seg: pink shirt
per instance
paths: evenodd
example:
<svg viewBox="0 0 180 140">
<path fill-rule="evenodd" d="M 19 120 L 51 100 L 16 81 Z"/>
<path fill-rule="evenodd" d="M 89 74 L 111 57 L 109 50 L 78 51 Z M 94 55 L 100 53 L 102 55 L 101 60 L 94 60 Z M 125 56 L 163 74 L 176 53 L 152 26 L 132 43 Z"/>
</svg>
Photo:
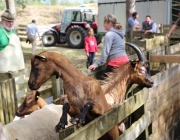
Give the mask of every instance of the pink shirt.
<svg viewBox="0 0 180 140">
<path fill-rule="evenodd" d="M 87 38 L 86 36 L 84 40 L 85 50 L 87 52 L 97 52 L 98 50 L 97 42 L 95 37 L 93 37 L 87 36 Z"/>
<path fill-rule="evenodd" d="M 108 65 L 116 67 L 118 67 L 129 62 L 129 59 L 127 55 L 123 56 L 121 56 L 110 60 L 108 63 Z"/>
</svg>

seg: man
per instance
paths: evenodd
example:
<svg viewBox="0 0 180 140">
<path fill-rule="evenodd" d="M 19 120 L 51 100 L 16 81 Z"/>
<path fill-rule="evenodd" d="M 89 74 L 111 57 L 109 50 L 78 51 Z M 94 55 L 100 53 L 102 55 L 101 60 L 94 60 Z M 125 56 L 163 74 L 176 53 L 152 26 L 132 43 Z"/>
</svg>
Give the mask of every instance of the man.
<svg viewBox="0 0 180 140">
<path fill-rule="evenodd" d="M 146 21 L 142 22 L 142 31 L 144 32 L 144 36 L 145 35 L 149 33 L 156 33 L 157 31 L 157 24 L 151 20 L 151 16 L 147 15 L 145 18 L 145 20 Z"/>
<path fill-rule="evenodd" d="M 12 72 L 15 71 L 21 70 L 25 68 L 24 61 L 23 53 L 22 50 L 20 41 L 18 37 L 15 33 L 14 26 L 15 17 L 14 16 L 10 11 L 8 8 L 7 10 L 5 10 L 1 17 L 1 20 L 2 24 L 0 27 L 0 73 Z"/>
<path fill-rule="evenodd" d="M 167 33 L 167 37 L 169 37 L 173 31 L 178 27 L 176 26 L 180 26 L 180 11 L 178 15 L 179 17 L 176 21 L 175 23 L 171 28 L 168 34 Z"/>
<path fill-rule="evenodd" d="M 133 27 L 136 29 L 140 29 L 141 28 L 139 22 L 137 21 L 138 15 L 138 14 L 139 13 L 135 12 L 131 14 L 133 15 L 129 17 L 127 22 L 126 29 L 127 37 L 129 37 L 130 28 Z"/>
<path fill-rule="evenodd" d="M 29 38 L 31 45 L 32 43 L 32 54 L 35 55 L 36 53 L 36 32 L 38 35 L 40 40 L 41 40 L 38 30 L 37 26 L 36 25 L 36 21 L 34 20 L 32 20 L 32 23 L 27 26 L 27 30 L 26 31 L 28 36 L 28 40 Z"/>
</svg>

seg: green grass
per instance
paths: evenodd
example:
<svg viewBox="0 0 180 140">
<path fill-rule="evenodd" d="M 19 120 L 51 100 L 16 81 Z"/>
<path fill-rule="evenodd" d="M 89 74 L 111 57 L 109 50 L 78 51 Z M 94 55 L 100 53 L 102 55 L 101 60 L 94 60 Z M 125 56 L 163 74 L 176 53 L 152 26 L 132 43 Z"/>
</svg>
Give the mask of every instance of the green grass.
<svg viewBox="0 0 180 140">
<path fill-rule="evenodd" d="M 42 50 L 42 45 L 40 41 L 38 43 L 37 41 L 36 53 L 37 51 L 36 55 L 37 54 L 43 51 L 53 51 L 57 52 L 61 54 L 71 61 L 71 63 L 79 69 L 83 70 L 86 69 L 86 64 L 87 58 L 85 52 L 83 48 L 81 49 L 75 49 L 71 48 L 66 45 L 61 45 L 57 44 L 56 47 L 43 47 L 43 49 Z M 31 46 L 32 45 L 24 42 L 21 42 L 22 46 L 22 49 L 25 55 L 26 55 L 25 58 L 26 67 L 30 67 L 30 58 L 32 51 Z M 102 50 L 102 45 L 99 45 L 98 50 L 98 54 L 95 59 L 97 59 L 99 56 Z"/>
</svg>

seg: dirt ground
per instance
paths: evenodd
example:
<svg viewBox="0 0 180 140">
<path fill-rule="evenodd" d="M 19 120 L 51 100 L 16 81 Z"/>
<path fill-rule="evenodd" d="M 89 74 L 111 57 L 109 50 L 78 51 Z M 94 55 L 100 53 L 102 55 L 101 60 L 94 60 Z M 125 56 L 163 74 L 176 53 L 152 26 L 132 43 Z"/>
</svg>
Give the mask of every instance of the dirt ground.
<svg viewBox="0 0 180 140">
<path fill-rule="evenodd" d="M 63 12 L 66 7 L 70 7 L 68 6 L 60 6 L 62 5 L 56 6 L 38 6 L 32 5 L 34 6 L 28 6 L 24 9 L 16 8 L 17 10 L 17 16 L 16 20 L 17 24 L 29 24 L 34 18 L 37 22 L 37 25 L 54 24 L 59 23 L 61 20 L 61 16 L 59 16 L 59 12 L 61 11 Z M 98 11 L 98 7 L 97 3 L 92 3 L 87 5 L 94 8 L 96 12 Z M 0 15 L 2 15 L 3 11 L 0 11 Z"/>
</svg>

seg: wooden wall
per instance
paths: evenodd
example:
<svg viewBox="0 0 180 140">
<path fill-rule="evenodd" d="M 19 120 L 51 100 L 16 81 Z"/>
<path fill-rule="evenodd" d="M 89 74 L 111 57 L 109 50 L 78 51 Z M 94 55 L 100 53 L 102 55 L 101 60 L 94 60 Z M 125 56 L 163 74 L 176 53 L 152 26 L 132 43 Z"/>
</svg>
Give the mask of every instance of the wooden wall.
<svg viewBox="0 0 180 140">
<path fill-rule="evenodd" d="M 151 112 L 152 132 L 151 139 L 154 140 L 174 140 L 170 135 L 171 126 L 172 127 L 177 123 L 180 118 L 180 69 L 180 65 L 177 65 L 161 73 L 156 74 L 153 78 L 154 80 L 154 84 L 153 88 L 149 89 L 149 98 L 146 104 L 145 105 L 146 110 Z"/>
</svg>

